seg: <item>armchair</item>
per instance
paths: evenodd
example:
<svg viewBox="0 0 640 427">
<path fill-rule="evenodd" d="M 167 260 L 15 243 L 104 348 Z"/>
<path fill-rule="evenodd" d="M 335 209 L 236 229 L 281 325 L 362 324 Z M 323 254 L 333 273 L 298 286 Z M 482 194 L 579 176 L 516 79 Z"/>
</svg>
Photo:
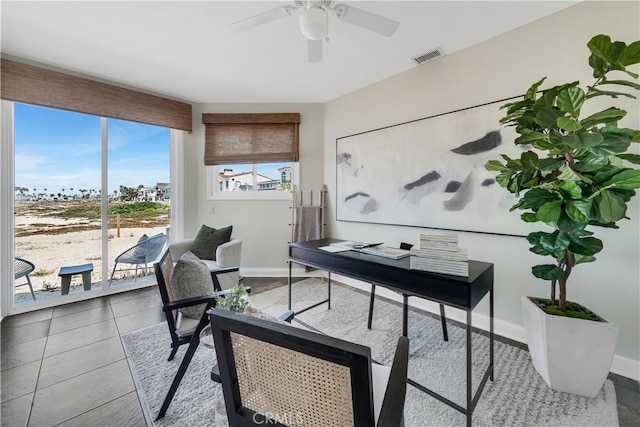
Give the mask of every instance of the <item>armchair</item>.
<svg viewBox="0 0 640 427">
<path fill-rule="evenodd" d="M 409 342 L 406 337 L 399 337 L 392 368 L 371 363 L 370 348 L 288 325 L 213 308 L 210 317 L 227 415 L 231 426 L 243 426 L 273 424 L 380 426 L 389 427 L 401 426 L 406 392 Z"/>
<path fill-rule="evenodd" d="M 232 239 L 232 240 L 217 247 L 216 252 L 216 260 L 200 259 L 210 269 L 212 276 L 216 275 L 219 282 L 217 290 L 227 289 L 239 283 L 239 268 L 241 260 L 242 240 L 237 238 Z M 178 260 L 185 252 L 189 251 L 193 243 L 194 239 L 187 239 L 168 245 L 172 260 Z M 229 272 L 221 271 L 232 267 L 238 267 Z M 214 285 L 216 284 L 214 279 Z"/>
<path fill-rule="evenodd" d="M 180 308 L 199 306 L 205 304 L 202 311 L 203 312 L 214 306 L 216 296 L 224 294 L 224 291 L 213 294 L 208 294 L 182 299 L 176 299 L 171 285 L 171 280 L 174 267 L 173 259 L 170 251 L 168 248 L 162 255 L 158 262 L 153 265 L 162 302 L 162 309 L 166 318 L 171 338 L 171 352 L 167 361 L 172 361 L 180 345 L 189 343 L 194 333 L 201 333 L 198 329 L 200 318 L 192 318 L 179 311 Z M 219 274 L 238 272 L 238 267 L 233 267 L 224 269 L 220 268 L 211 274 L 214 289 L 220 289 L 220 284 L 218 277 Z"/>
</svg>

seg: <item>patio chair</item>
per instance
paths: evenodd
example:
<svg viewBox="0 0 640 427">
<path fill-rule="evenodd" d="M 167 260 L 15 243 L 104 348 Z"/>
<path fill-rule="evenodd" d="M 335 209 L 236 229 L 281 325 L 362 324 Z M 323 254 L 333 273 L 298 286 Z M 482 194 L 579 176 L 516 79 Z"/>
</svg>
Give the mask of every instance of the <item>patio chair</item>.
<svg viewBox="0 0 640 427">
<path fill-rule="evenodd" d="M 27 281 L 21 284 L 16 284 L 13 286 L 18 287 L 28 285 L 33 299 L 35 302 L 36 298 L 33 288 L 29 275 L 29 274 L 35 270 L 35 265 L 31 262 L 23 258 L 15 257 L 14 262 L 14 279 L 17 280 L 20 278 L 25 277 Z"/>
<path fill-rule="evenodd" d="M 134 265 L 134 283 L 137 279 L 139 268 L 147 277 L 148 273 L 148 265 L 156 261 L 160 254 L 167 240 L 167 235 L 161 233 L 150 237 L 142 236 L 135 245 L 120 254 L 115 258 L 115 262 L 113 270 L 109 280 L 109 286 L 111 286 L 115 274 L 117 270 L 118 264 L 127 264 Z"/>
<path fill-rule="evenodd" d="M 405 337 L 399 337 L 392 368 L 372 363 L 370 348 L 288 325 L 214 308 L 210 318 L 228 420 L 231 426 L 268 425 L 294 425 L 298 424 L 323 426 L 338 425 L 395 427 L 403 425 L 403 411 L 406 392 L 409 340 Z"/>
</svg>

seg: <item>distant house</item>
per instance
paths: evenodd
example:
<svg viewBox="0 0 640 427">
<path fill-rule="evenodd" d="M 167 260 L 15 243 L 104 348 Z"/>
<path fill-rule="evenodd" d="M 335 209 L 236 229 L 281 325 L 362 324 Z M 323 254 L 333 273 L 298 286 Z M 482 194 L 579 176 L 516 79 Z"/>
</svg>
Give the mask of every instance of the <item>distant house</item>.
<svg viewBox="0 0 640 427">
<path fill-rule="evenodd" d="M 170 184 L 166 183 L 157 183 L 155 187 L 141 187 L 137 189 L 136 201 L 140 202 L 145 201 L 162 202 L 170 200 Z"/>
<path fill-rule="evenodd" d="M 219 173 L 218 178 L 219 191 L 253 191 L 253 172 L 244 172 L 234 173 L 232 169 L 225 169 Z M 278 185 L 279 181 L 273 179 L 260 174 L 256 174 L 256 184 L 258 190 L 264 190 L 271 189 L 270 186 L 274 183 L 273 189 Z"/>
<path fill-rule="evenodd" d="M 292 167 L 290 166 L 284 166 L 286 167 L 279 168 L 278 171 L 280 174 L 280 182 L 283 184 L 288 183 L 286 182 L 291 182 L 292 178 L 291 176 L 292 172 Z"/>
</svg>

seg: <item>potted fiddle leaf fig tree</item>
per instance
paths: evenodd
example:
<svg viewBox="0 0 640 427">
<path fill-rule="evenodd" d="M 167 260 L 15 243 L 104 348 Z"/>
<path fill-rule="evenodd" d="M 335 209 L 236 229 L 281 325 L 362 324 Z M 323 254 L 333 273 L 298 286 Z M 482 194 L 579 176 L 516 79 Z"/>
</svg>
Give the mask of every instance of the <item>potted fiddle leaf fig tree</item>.
<svg viewBox="0 0 640 427">
<path fill-rule="evenodd" d="M 624 98 L 635 98 L 635 92 L 640 89 L 638 75 L 626 68 L 640 62 L 640 40 L 628 45 L 619 41 L 612 42 L 609 36 L 597 35 L 586 44 L 591 52 L 588 62 L 593 70 L 594 82 L 583 87 L 576 81 L 539 91 L 544 78 L 531 86 L 521 100 L 504 105 L 507 114 L 500 120 L 503 125 L 513 126 L 519 135 L 513 142 L 525 148 L 519 159 L 502 155 L 503 161 L 491 160 L 485 166 L 488 170 L 498 172 L 496 181 L 518 198 L 511 210 L 524 210 L 520 217 L 527 223 L 542 223 L 541 229 L 526 236 L 534 253 L 554 260 L 532 267 L 532 275 L 550 283 L 550 299 L 522 297 L 523 318 L 533 364 L 550 387 L 556 390 L 595 397 L 604 383 L 612 363 L 618 328 L 580 305 L 567 300 L 567 283 L 573 269 L 580 264 L 594 262 L 596 254 L 603 249 L 603 242 L 593 234 L 596 227 L 618 228 L 617 222 L 627 218 L 627 204 L 640 186 L 640 155 L 630 152 L 631 143 L 640 142 L 640 131 L 617 126 L 628 112 L 615 106 L 615 101 Z M 614 105 L 602 109 L 606 98 L 611 98 Z M 595 113 L 587 115 L 582 112 L 588 108 Z"/>
</svg>

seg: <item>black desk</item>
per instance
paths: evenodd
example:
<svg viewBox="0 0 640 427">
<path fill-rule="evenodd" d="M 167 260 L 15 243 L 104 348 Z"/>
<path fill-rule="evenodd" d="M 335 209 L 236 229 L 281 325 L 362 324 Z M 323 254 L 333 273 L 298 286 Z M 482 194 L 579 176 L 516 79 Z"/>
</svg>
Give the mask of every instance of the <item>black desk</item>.
<svg viewBox="0 0 640 427">
<path fill-rule="evenodd" d="M 419 297 L 466 311 L 466 353 L 467 376 L 466 383 L 467 405 L 463 407 L 411 380 L 410 384 L 461 412 L 467 416 L 467 425 L 471 426 L 472 414 L 488 379 L 493 380 L 494 352 L 493 264 L 469 260 L 469 277 L 462 277 L 410 269 L 410 257 L 397 260 L 351 251 L 332 253 L 318 248 L 340 241 L 339 239 L 324 239 L 308 242 L 289 244 L 289 310 L 292 306 L 292 262 L 328 271 L 329 275 L 327 299 L 295 312 L 297 314 L 325 303 L 330 307 L 331 273 L 336 273 L 348 277 L 388 288 L 406 295 Z M 490 315 L 489 347 L 490 355 L 489 365 L 475 394 L 472 391 L 472 368 L 471 364 L 472 348 L 471 334 L 472 328 L 472 309 L 489 293 Z M 406 312 L 402 314 L 406 323 L 407 316 Z"/>
</svg>

